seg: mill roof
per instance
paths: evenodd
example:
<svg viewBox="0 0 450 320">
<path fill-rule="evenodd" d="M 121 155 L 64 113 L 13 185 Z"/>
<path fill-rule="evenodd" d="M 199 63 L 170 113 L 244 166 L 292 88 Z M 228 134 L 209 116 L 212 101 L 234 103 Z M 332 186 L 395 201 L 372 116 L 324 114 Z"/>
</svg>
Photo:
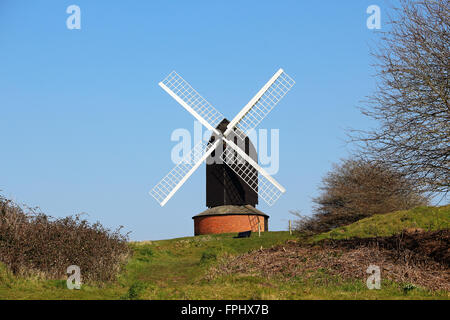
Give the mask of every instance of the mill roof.
<svg viewBox="0 0 450 320">
<path fill-rule="evenodd" d="M 266 217 L 270 217 L 261 211 L 250 205 L 223 205 L 221 206 L 213 207 L 206 210 L 200 213 L 193 217 L 194 218 L 202 216 L 207 216 L 228 215 L 246 215 L 250 214 L 263 216 Z"/>
</svg>

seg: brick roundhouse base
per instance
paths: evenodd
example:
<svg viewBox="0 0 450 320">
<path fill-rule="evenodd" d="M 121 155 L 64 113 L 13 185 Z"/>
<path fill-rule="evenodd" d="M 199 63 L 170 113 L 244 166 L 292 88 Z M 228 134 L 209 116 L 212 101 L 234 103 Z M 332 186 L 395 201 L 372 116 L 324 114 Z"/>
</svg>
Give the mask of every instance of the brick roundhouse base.
<svg viewBox="0 0 450 320">
<path fill-rule="evenodd" d="M 193 217 L 194 221 L 194 234 L 198 235 L 241 232 L 251 230 L 254 232 L 258 232 L 258 220 L 259 222 L 261 232 L 268 231 L 268 216 L 255 208 L 251 206 L 221 206 L 206 210 L 205 212 Z"/>
</svg>

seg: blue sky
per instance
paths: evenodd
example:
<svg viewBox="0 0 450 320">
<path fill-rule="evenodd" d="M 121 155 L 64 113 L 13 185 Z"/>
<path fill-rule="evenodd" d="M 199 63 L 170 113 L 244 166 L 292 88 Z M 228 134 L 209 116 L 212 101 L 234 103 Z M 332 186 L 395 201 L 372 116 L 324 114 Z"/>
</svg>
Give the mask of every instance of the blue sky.
<svg viewBox="0 0 450 320">
<path fill-rule="evenodd" d="M 201 167 L 164 208 L 147 193 L 172 167 L 171 150 L 176 143 L 170 140 L 172 130 L 179 128 L 194 129 L 193 118 L 156 84 L 174 69 L 226 116 L 231 119 L 281 66 L 297 84 L 258 128 L 280 129 L 280 169 L 275 177 L 288 191 L 272 208 L 262 204 L 258 208 L 271 216 L 269 226 L 271 230 L 285 230 L 292 216 L 288 211 L 298 209 L 309 215 L 322 177 L 339 159 L 347 156 L 350 147 L 345 144 L 345 128 L 366 128 L 371 124 L 358 112 L 357 105 L 373 90 L 375 82 L 369 48 L 378 37 L 376 32 L 366 28 L 366 8 L 375 3 L 382 9 L 382 22 L 388 7 L 384 1 L 132 1 L 23 1 L 1 0 L 0 6 L 0 191 L 5 195 L 32 206 L 37 206 L 50 215 L 59 217 L 86 211 L 89 221 L 100 221 L 109 228 L 124 225 L 133 240 L 158 239 L 193 235 L 192 216 L 205 210 L 205 167 Z M 73 3 L 81 8 L 81 30 L 68 30 L 66 8 Z"/>
</svg>

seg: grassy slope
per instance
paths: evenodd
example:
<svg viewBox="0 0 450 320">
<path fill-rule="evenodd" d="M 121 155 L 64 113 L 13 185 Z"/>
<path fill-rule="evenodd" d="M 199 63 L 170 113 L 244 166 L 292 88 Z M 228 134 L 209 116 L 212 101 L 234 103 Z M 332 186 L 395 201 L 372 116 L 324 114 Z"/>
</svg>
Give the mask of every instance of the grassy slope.
<svg viewBox="0 0 450 320">
<path fill-rule="evenodd" d="M 400 284 L 384 282 L 381 290 L 368 290 L 362 280 L 344 281 L 331 277 L 323 270 L 318 270 L 316 275 L 307 282 L 300 279 L 269 279 L 261 277 L 239 276 L 220 277 L 211 281 L 205 280 L 204 276 L 210 266 L 215 263 L 217 258 L 229 254 L 239 254 L 262 247 L 267 248 L 295 238 L 287 232 L 268 232 L 262 234 L 260 239 L 255 235 L 245 239 L 233 239 L 231 234 L 182 238 L 148 242 L 130 243 L 135 253 L 115 283 L 101 285 L 83 284 L 82 290 L 67 290 L 64 280 L 44 280 L 16 277 L 11 275 L 5 268 L 0 265 L 0 299 L 109 299 L 130 298 L 155 299 L 406 299 L 449 298 L 449 292 L 432 292 L 416 288 L 405 295 Z M 450 214 L 450 206 L 438 208 L 420 208 L 409 211 L 377 216 L 362 220 L 341 230 L 321 235 L 321 238 L 334 237 L 388 235 L 409 227 L 428 229 L 449 228 Z"/>
<path fill-rule="evenodd" d="M 382 214 L 363 219 L 350 225 L 316 236 L 314 240 L 318 241 L 325 238 L 344 239 L 354 237 L 363 237 L 388 236 L 399 233 L 404 229 L 413 228 L 423 229 L 427 231 L 431 231 L 450 228 L 450 205 L 439 207 L 419 207 L 411 210 L 399 211 L 387 214 Z"/>
</svg>

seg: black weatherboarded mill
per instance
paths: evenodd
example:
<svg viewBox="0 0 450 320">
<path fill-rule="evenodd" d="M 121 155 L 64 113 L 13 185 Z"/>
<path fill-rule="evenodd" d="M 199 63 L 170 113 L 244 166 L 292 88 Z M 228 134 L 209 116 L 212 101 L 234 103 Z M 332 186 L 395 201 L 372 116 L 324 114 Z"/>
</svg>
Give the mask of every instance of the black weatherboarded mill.
<svg viewBox="0 0 450 320">
<path fill-rule="evenodd" d="M 206 206 L 210 208 L 227 205 L 238 205 L 236 206 L 250 205 L 254 207 L 258 204 L 258 194 L 226 164 L 215 159 L 217 153 L 219 155 L 222 153 L 219 148 L 223 148 L 223 152 L 230 152 L 225 150 L 226 146 L 224 142 L 218 146 L 216 150 L 207 158 L 206 173 Z M 244 147 L 238 144 L 238 138 L 234 136 L 234 142 L 240 146 L 242 150 L 256 162 L 258 161 L 256 150 L 250 139 L 246 136 Z M 229 122 L 226 118 L 218 125 L 217 129 L 223 133 L 226 129 Z M 257 170 L 252 168 L 252 172 L 257 178 Z M 210 142 L 214 141 L 216 137 L 212 135 Z M 244 163 L 239 166 L 244 166 L 249 165 Z"/>
</svg>

